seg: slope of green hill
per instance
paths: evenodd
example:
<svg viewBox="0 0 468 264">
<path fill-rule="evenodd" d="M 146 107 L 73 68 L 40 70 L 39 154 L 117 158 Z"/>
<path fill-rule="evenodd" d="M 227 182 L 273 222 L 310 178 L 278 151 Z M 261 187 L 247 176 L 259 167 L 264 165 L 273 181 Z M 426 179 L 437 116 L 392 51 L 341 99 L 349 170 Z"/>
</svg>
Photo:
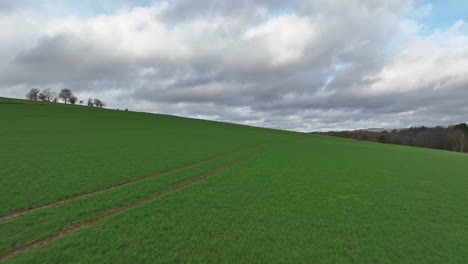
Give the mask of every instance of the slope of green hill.
<svg viewBox="0 0 468 264">
<path fill-rule="evenodd" d="M 468 156 L 463 154 L 342 139 L 169 116 L 46 103 L 37 104 L 27 101 L 0 98 L 0 161 L 0 261 L 7 263 L 288 263 L 463 263 L 468 257 Z"/>
<path fill-rule="evenodd" d="M 3 202 L 0 208 L 0 215 L 20 209 L 35 207 L 78 194 L 97 190 L 151 174 L 164 171 L 258 144 L 270 142 L 283 135 L 290 133 L 229 124 L 169 116 L 101 109 L 82 106 L 74 106 L 59 104 L 42 104 L 36 105 L 24 100 L 25 104 L 0 104 L 0 118 L 3 125 L 0 131 L 1 145 L 0 158 L 3 162 L 2 171 L 3 178 L 0 193 Z M 13 100 L 19 103 L 23 100 Z"/>
</svg>

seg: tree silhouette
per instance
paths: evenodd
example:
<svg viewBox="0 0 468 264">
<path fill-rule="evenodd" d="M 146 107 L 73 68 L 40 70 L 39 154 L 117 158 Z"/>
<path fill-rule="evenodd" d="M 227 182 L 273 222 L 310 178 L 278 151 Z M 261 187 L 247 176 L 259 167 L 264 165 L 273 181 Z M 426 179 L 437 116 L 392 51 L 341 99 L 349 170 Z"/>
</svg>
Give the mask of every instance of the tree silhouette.
<svg viewBox="0 0 468 264">
<path fill-rule="evenodd" d="M 38 100 L 38 96 L 40 92 L 41 91 L 37 88 L 33 88 L 27 93 L 26 98 L 30 100 L 34 100 L 36 101 Z"/>
<path fill-rule="evenodd" d="M 67 88 L 63 89 L 62 89 L 59 94 L 59 98 L 63 100 L 66 105 L 68 100 L 69 101 L 73 96 L 74 98 L 73 92 L 69 89 L 65 89 Z"/>
</svg>

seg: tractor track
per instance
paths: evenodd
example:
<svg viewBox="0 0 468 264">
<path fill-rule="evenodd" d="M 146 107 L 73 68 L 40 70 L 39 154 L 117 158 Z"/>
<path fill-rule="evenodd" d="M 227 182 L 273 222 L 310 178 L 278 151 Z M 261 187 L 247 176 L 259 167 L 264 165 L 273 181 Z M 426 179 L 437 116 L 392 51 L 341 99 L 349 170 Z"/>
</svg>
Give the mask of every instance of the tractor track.
<svg viewBox="0 0 468 264">
<path fill-rule="evenodd" d="M 0 216 L 0 222 L 31 212 L 47 208 L 73 200 L 83 197 L 89 196 L 125 186 L 131 184 L 150 179 L 155 178 L 174 172 L 201 164 L 228 156 L 248 150 L 274 143 L 271 141 L 269 142 L 263 143 L 227 153 L 214 157 L 194 163 L 162 172 L 150 175 L 125 182 L 117 185 L 111 186 L 105 188 L 90 192 L 80 194 L 67 198 L 40 206 L 22 210 L 18 210 L 3 216 Z"/>
<path fill-rule="evenodd" d="M 6 253 L 0 256 L 0 262 L 11 257 L 27 251 L 33 248 L 43 246 L 59 238 L 64 237 L 74 232 L 79 230 L 96 224 L 110 217 L 138 206 L 154 200 L 160 197 L 174 192 L 178 190 L 204 180 L 212 176 L 220 173 L 239 165 L 265 153 L 270 152 L 277 148 L 286 144 L 287 143 L 283 143 L 273 147 L 260 152 L 231 164 L 212 171 L 198 179 L 187 181 L 174 188 L 169 190 L 163 191 L 152 196 L 141 200 L 134 203 L 117 209 L 109 213 L 96 218 L 92 220 L 64 231 L 55 234 L 47 238 L 36 241 L 14 250 Z"/>
</svg>

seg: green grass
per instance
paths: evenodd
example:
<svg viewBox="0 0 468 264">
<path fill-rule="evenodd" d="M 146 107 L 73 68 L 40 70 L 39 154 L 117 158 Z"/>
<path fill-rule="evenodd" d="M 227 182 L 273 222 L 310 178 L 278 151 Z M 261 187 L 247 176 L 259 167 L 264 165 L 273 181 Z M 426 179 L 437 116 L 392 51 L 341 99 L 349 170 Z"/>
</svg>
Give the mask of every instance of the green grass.
<svg viewBox="0 0 468 264">
<path fill-rule="evenodd" d="M 0 131 L 0 160 L 2 160 L 0 194 L 0 216 L 13 211 L 37 206 L 53 202 L 62 198 L 111 186 L 154 173 L 160 172 L 210 158 L 221 154 L 266 142 L 291 133 L 257 128 L 160 115 L 119 111 L 58 104 L 0 104 L 0 120 L 2 124 Z"/>
<path fill-rule="evenodd" d="M 0 232 L 5 239 L 0 240 L 0 254 L 8 252 L 32 242 L 45 238 L 59 232 L 87 222 L 121 207 L 129 205 L 163 191 L 173 189 L 186 181 L 198 179 L 212 171 L 234 163 L 239 160 L 246 158 L 266 150 L 278 144 L 269 144 L 256 148 L 247 150 L 201 164 L 157 177 L 137 182 L 90 196 L 86 196 L 51 207 L 25 214 L 20 217 L 12 218 L 6 221 L 0 222 Z"/>
<path fill-rule="evenodd" d="M 247 150 L 168 174 L 28 213 L 0 223 L 0 250 L 2 254 L 98 217 L 118 208 L 172 188 L 276 145 L 277 148 L 206 179 L 105 219 L 98 223 L 57 239 L 41 248 L 34 248 L 5 260 L 5 263 L 301 263 L 466 263 L 468 253 L 468 156 L 449 152 L 348 140 L 166 116 L 115 111 L 75 106 L 50 105 L 0 104 L 0 122 L 14 125 L 0 128 L 2 145 L 10 148 L 1 150 L 2 160 L 1 182 L 2 214 L 109 186 L 258 144 L 273 141 L 278 142 Z M 94 126 L 84 127 L 78 124 L 93 122 Z"/>
</svg>

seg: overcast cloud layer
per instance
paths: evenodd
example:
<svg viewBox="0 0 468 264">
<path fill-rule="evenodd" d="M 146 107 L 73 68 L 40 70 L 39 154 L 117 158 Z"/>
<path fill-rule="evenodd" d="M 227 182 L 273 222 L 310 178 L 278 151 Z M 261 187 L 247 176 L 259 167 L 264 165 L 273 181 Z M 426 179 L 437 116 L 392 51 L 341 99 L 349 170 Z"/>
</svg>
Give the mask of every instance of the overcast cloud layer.
<svg viewBox="0 0 468 264">
<path fill-rule="evenodd" d="M 423 22 L 433 11 L 429 2 L 404 0 L 381 1 L 377 0 L 307 0 L 284 1 L 277 0 L 239 1 L 226 0 L 116 1 L 14 1 L 0 0 L 0 96 L 23 98 L 31 87 L 59 89 L 66 87 L 72 89 L 80 99 L 98 97 L 114 108 L 170 114 L 276 128 L 303 131 L 381 127 L 393 128 L 420 125 L 444 125 L 468 121 L 468 27 L 462 17 L 447 28 L 434 28 Z"/>
</svg>

